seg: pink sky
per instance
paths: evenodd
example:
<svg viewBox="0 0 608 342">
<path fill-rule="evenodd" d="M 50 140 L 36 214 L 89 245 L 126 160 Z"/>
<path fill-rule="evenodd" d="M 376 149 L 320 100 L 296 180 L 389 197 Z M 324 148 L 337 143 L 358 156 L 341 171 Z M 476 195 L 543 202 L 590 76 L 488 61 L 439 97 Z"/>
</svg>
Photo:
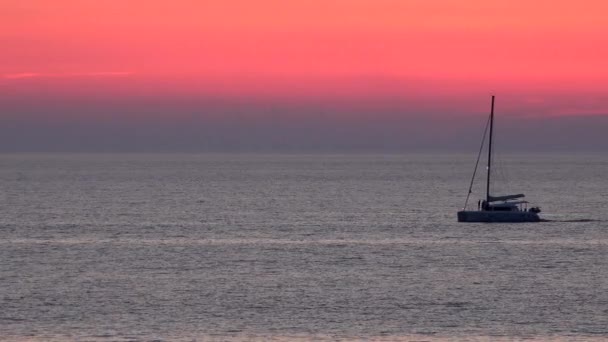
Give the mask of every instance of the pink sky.
<svg viewBox="0 0 608 342">
<path fill-rule="evenodd" d="M 353 80 L 371 78 L 443 80 L 501 87 L 522 87 L 543 85 L 562 90 L 584 91 L 605 84 L 608 74 L 605 62 L 608 58 L 608 27 L 604 15 L 608 10 L 608 4 L 601 0 L 573 1 L 389 0 L 281 1 L 277 0 L 177 1 L 3 0 L 0 20 L 2 46 L 2 73 L 6 79 L 14 79 L 15 75 L 98 76 L 128 73 L 153 85 L 167 78 L 183 81 L 178 91 L 203 91 L 218 84 L 234 83 L 236 93 L 255 93 L 258 86 L 268 84 L 279 92 L 285 85 L 315 89 L 329 80 L 335 88 L 349 87 Z M 558 85 L 554 82 L 571 83 Z"/>
<path fill-rule="evenodd" d="M 313 104 L 332 112 L 331 116 L 342 120 L 374 120 L 379 115 L 401 118 L 404 122 L 413 117 L 474 116 L 487 112 L 488 95 L 497 94 L 502 113 L 522 117 L 589 115 L 608 115 L 608 97 L 603 93 L 608 86 L 608 23 L 605 19 L 608 4 L 601 0 L 572 1 L 476 0 L 230 0 L 214 1 L 183 0 L 165 1 L 143 0 L 3 0 L 0 4 L 0 97 L 12 110 L 1 115 L 60 120 L 78 117 L 101 120 L 108 116 L 120 116 L 140 120 L 177 120 L 195 111 L 206 117 L 220 117 L 226 112 L 239 116 L 264 117 L 263 110 L 274 103 L 286 109 L 279 116 L 307 118 L 307 107 Z M 210 99 L 224 103 L 250 101 L 251 113 L 233 110 L 227 105 L 217 112 L 206 106 Z M 160 112 L 152 110 L 160 102 L 188 107 L 182 112 Z M 67 113 L 54 104 L 66 103 L 81 104 L 82 109 Z M 100 110 L 106 103 L 115 103 L 111 110 Z M 98 110 L 85 110 L 94 104 Z"/>
</svg>

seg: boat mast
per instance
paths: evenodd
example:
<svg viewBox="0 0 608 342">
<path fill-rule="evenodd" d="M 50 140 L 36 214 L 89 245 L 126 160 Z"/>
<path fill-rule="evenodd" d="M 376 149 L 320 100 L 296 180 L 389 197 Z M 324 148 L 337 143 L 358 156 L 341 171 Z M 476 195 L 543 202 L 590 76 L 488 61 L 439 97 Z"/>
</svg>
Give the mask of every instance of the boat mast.
<svg viewBox="0 0 608 342">
<path fill-rule="evenodd" d="M 491 168 L 492 146 L 493 130 L 494 108 L 494 102 L 496 96 L 492 95 L 491 103 L 490 124 L 489 144 L 488 151 L 487 175 L 486 194 L 486 206 L 490 207 L 489 206 L 490 200 L 490 184 Z"/>
</svg>

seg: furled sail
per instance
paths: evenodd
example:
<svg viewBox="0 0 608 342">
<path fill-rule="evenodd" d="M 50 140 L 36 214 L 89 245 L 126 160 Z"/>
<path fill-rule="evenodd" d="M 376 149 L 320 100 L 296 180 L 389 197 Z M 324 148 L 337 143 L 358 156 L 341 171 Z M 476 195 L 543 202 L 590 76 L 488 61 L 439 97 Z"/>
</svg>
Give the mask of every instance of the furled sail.
<svg viewBox="0 0 608 342">
<path fill-rule="evenodd" d="M 496 196 L 489 196 L 489 202 L 505 201 L 508 200 L 522 198 L 526 196 L 523 194 L 517 194 L 515 195 Z"/>
</svg>

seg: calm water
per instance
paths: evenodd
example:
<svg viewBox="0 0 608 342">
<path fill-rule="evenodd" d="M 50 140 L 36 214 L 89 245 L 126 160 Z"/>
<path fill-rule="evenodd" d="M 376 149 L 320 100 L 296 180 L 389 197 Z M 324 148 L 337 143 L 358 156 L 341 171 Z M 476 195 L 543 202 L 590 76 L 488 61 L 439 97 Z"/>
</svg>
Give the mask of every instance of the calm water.
<svg viewBox="0 0 608 342">
<path fill-rule="evenodd" d="M 542 341 L 608 340 L 608 156 L 507 156 L 509 183 L 514 192 L 525 191 L 529 199 L 542 206 L 547 222 L 532 224 L 456 224 L 455 213 L 463 204 L 475 155 L 339 156 L 214 155 L 2 155 L 0 165 L 0 341 L 133 341 L 298 340 L 505 341 L 527 339 Z"/>
</svg>

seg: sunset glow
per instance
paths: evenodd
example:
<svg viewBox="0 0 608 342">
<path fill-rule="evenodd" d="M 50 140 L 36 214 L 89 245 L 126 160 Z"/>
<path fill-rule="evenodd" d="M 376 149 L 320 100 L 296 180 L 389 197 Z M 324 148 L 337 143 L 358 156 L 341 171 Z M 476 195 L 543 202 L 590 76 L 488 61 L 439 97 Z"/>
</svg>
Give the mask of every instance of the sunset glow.
<svg viewBox="0 0 608 342">
<path fill-rule="evenodd" d="M 608 5 L 603 1 L 493 1 L 351 0 L 325 1 L 234 0 L 222 1 L 89 1 L 4 0 L 1 22 L 3 47 L 2 62 L 4 76 L 35 73 L 100 76 L 104 73 L 133 73 L 147 79 L 166 77 L 182 79 L 185 91 L 192 88 L 192 83 L 209 84 L 229 82 L 243 85 L 239 92 L 256 92 L 250 83 L 264 82 L 269 79 L 281 84 L 302 84 L 312 87 L 326 79 L 336 79 L 336 88 L 341 86 L 340 78 L 350 83 L 353 78 L 381 78 L 473 81 L 523 86 L 527 83 L 552 83 L 556 81 L 586 83 L 570 85 L 578 90 L 602 84 L 608 75 L 608 68 L 603 64 L 608 58 L 608 25 L 605 20 Z"/>
<path fill-rule="evenodd" d="M 18 107 L 19 101 L 31 105 L 33 99 L 57 99 L 76 101 L 105 98 L 122 103 L 138 103 L 141 110 L 129 110 L 126 116 L 145 118 L 145 99 L 165 100 L 172 103 L 201 99 L 252 99 L 256 101 L 279 101 L 301 109 L 300 104 L 323 103 L 342 108 L 336 116 L 359 118 L 374 114 L 351 113 L 347 108 L 375 108 L 378 104 L 399 109 L 399 115 L 406 118 L 411 114 L 446 115 L 474 114 L 485 111 L 488 94 L 500 94 L 501 110 L 523 116 L 608 115 L 608 99 L 600 92 L 608 87 L 608 23 L 605 19 L 608 3 L 602 0 L 574 1 L 480 0 L 243 0 L 105 1 L 83 0 L 4 0 L 0 5 L 0 86 L 2 99 Z"/>
</svg>

